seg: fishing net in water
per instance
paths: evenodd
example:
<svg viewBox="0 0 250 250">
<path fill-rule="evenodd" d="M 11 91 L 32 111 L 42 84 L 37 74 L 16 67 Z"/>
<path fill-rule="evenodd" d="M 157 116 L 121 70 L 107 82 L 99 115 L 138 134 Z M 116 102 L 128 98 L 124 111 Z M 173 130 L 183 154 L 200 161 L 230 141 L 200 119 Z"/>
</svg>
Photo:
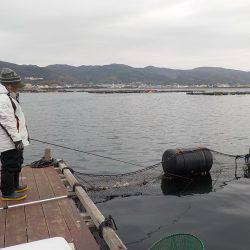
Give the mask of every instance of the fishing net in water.
<svg viewBox="0 0 250 250">
<path fill-rule="evenodd" d="M 86 174 L 78 172 L 74 172 L 76 176 L 79 180 L 85 186 L 88 193 L 92 198 L 95 202 L 99 202 L 108 200 L 112 199 L 116 197 L 124 197 L 134 195 L 141 195 L 143 191 L 145 193 L 146 189 L 154 183 L 161 179 L 163 172 L 161 165 L 161 162 L 152 166 L 146 167 L 146 168 L 131 172 L 122 174 L 107 174 L 103 175 L 95 174 Z"/>
<path fill-rule="evenodd" d="M 202 241 L 196 236 L 189 234 L 174 234 L 163 238 L 154 244 L 148 249 L 151 250 L 162 250 L 166 249 L 171 250 L 204 250 L 204 245 Z"/>
<path fill-rule="evenodd" d="M 199 194 L 208 193 L 223 187 L 233 180 L 244 177 L 246 178 L 250 177 L 250 166 L 249 155 L 243 155 L 239 156 L 221 153 L 210 149 L 213 157 L 213 166 L 209 173 L 197 176 L 190 177 L 168 173 L 164 173 L 162 166 L 162 162 L 143 168 L 141 168 L 136 171 L 120 174 L 94 174 L 75 172 L 75 174 L 79 181 L 85 186 L 88 193 L 96 203 L 110 200 L 117 197 L 124 197 L 136 195 L 150 195 L 162 193 L 166 195 L 178 195 Z"/>
</svg>

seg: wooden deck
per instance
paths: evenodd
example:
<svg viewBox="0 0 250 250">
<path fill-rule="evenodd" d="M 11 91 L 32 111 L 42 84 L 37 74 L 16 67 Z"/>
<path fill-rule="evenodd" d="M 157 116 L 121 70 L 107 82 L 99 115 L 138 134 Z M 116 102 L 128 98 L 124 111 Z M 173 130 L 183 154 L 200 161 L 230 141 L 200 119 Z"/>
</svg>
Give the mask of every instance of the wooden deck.
<svg viewBox="0 0 250 250">
<path fill-rule="evenodd" d="M 8 210 L 0 210 L 0 248 L 28 242 L 54 237 L 63 237 L 70 243 L 74 243 L 75 249 L 80 250 L 95 250 L 100 249 L 93 236 L 84 222 L 78 210 L 73 201 L 69 198 L 56 201 L 50 201 L 46 203 L 8 209 Z M 30 191 L 27 191 L 28 197 L 24 202 L 34 201 L 49 198 L 65 195 L 67 195 L 67 191 L 55 169 L 52 167 L 36 169 L 28 167 L 22 169 L 22 182 L 31 187 Z M 20 202 L 7 202 L 8 205 L 19 204 Z M 1 206 L 7 204 L 1 201 L 0 201 Z"/>
</svg>

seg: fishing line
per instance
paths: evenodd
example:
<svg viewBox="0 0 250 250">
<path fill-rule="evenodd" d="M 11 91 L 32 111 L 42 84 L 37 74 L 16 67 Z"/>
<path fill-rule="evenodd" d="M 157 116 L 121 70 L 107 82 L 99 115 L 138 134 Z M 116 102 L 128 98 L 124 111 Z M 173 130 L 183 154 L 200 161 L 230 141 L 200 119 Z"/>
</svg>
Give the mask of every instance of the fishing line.
<svg viewBox="0 0 250 250">
<path fill-rule="evenodd" d="M 98 154 L 87 151 L 77 149 L 69 147 L 66 146 L 53 143 L 40 140 L 36 139 L 30 138 L 30 140 L 41 143 L 54 146 L 56 147 L 63 148 L 69 150 L 86 154 L 94 156 L 101 158 L 102 158 L 114 161 L 131 165 L 136 166 L 142 168 L 146 167 L 139 164 L 126 161 L 114 158 L 111 157 Z"/>
</svg>

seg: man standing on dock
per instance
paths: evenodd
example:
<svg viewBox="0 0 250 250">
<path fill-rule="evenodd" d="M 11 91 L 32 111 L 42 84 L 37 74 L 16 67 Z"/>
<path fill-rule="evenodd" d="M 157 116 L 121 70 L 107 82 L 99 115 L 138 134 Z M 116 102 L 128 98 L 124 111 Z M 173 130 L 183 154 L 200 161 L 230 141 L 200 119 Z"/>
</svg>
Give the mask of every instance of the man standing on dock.
<svg viewBox="0 0 250 250">
<path fill-rule="evenodd" d="M 17 95 L 18 90 L 24 86 L 21 82 L 21 78 L 13 70 L 6 68 L 1 70 L 0 79 L 0 155 L 2 167 L 1 174 L 1 182 L 2 200 L 23 200 L 28 196 L 22 193 L 28 189 L 26 185 L 23 186 L 19 185 L 19 177 L 21 170 L 21 166 L 23 162 L 23 147 L 29 145 L 28 132 L 26 127 L 25 118 L 18 100 Z"/>
</svg>

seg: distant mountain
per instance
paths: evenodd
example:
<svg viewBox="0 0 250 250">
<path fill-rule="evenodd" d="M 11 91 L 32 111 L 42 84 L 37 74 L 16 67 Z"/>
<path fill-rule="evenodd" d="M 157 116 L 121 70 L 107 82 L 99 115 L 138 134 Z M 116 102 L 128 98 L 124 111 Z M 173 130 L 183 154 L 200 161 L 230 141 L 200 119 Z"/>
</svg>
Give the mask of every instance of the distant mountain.
<svg viewBox="0 0 250 250">
<path fill-rule="evenodd" d="M 226 84 L 250 84 L 250 72 L 216 67 L 201 67 L 189 70 L 184 70 L 164 68 L 149 66 L 142 68 L 136 68 L 121 64 L 114 64 L 99 66 L 73 66 L 61 64 L 50 65 L 45 67 L 41 67 L 34 65 L 19 65 L 0 61 L 0 69 L 4 67 L 8 67 L 13 69 L 20 74 L 23 78 L 27 77 L 44 78 L 40 83 L 45 83 L 49 84 L 54 83 L 91 83 L 95 84 L 106 83 L 124 83 L 141 82 L 147 84 L 178 84 L 182 85 L 201 84 L 215 84 L 219 83 Z"/>
<path fill-rule="evenodd" d="M 45 67 L 41 67 L 34 65 L 17 65 L 17 64 L 0 61 L 0 69 L 4 68 L 5 67 L 10 68 L 14 70 L 19 74 L 23 77 L 21 78 L 32 76 L 39 78 L 43 78 L 47 80 L 52 80 L 57 79 L 61 76 L 55 72 L 51 71 L 47 68 Z"/>
</svg>

